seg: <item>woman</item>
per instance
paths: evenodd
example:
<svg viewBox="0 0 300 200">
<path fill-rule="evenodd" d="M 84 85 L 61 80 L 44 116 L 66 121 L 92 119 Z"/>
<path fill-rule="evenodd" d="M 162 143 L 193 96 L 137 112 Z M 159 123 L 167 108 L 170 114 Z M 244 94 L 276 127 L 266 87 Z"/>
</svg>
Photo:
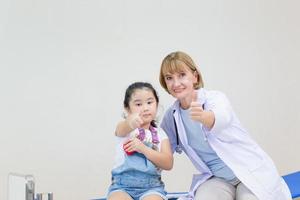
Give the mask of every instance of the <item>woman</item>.
<svg viewBox="0 0 300 200">
<path fill-rule="evenodd" d="M 194 175 L 190 191 L 187 196 L 181 198 L 213 200 L 291 200 L 291 195 L 285 182 L 278 173 L 274 164 L 270 157 L 260 148 L 256 142 L 252 140 L 237 118 L 226 96 L 220 92 L 216 91 L 208 91 L 203 88 L 203 81 L 200 73 L 190 56 L 183 52 L 173 52 L 165 57 L 162 63 L 159 77 L 161 86 L 171 95 L 177 100 L 166 112 L 162 122 L 161 126 L 168 135 L 173 152 L 175 151 L 179 152 L 184 151 L 200 174 Z"/>
</svg>

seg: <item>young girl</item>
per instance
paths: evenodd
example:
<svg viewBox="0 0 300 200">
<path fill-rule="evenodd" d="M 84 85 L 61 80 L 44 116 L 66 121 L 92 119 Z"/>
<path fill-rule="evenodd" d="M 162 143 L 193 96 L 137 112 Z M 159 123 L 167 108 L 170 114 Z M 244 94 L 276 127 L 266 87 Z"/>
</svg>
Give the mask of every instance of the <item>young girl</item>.
<svg viewBox="0 0 300 200">
<path fill-rule="evenodd" d="M 108 200 L 157 200 L 166 199 L 166 193 L 164 189 L 164 184 L 161 180 L 161 169 L 170 170 L 173 165 L 173 158 L 168 138 L 162 129 L 157 128 L 154 120 L 157 113 L 157 108 L 159 101 L 156 91 L 151 84 L 142 82 L 137 82 L 130 85 L 126 91 L 124 101 L 124 107 L 127 113 L 126 119 L 118 123 L 115 133 L 117 137 L 117 143 L 116 161 L 112 171 L 112 183 L 109 188 L 108 195 Z"/>
<path fill-rule="evenodd" d="M 180 153 L 184 151 L 200 174 L 194 175 L 189 194 L 181 199 L 228 200 L 291 200 L 291 195 L 285 182 L 279 175 L 271 159 L 247 133 L 236 116 L 226 96 L 220 92 L 216 91 L 210 91 L 203 89 L 203 81 L 200 73 L 190 56 L 182 52 L 175 52 L 166 56 L 162 62 L 159 80 L 163 88 L 171 95 L 176 98 L 176 102 L 169 108 L 164 117 L 161 126 L 168 135 L 173 152 L 176 151 Z"/>
</svg>

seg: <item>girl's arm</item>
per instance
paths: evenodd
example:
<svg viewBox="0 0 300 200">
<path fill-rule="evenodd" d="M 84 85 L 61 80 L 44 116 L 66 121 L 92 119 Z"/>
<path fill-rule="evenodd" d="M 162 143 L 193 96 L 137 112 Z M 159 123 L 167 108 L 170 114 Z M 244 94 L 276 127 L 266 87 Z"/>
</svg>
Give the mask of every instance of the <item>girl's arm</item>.
<svg viewBox="0 0 300 200">
<path fill-rule="evenodd" d="M 146 146 L 148 148 L 144 148 L 142 153 L 151 161 L 157 166 L 162 169 L 167 170 L 171 170 L 173 166 L 173 156 L 170 145 L 169 139 L 163 139 L 161 143 L 161 147 L 160 152 L 153 150 L 153 149 Z"/>
<path fill-rule="evenodd" d="M 129 133 L 134 130 L 134 129 L 130 127 L 127 121 L 128 120 L 122 120 L 124 121 L 120 121 L 117 125 L 115 132 L 115 135 L 120 137 L 124 137 Z"/>
<path fill-rule="evenodd" d="M 118 123 L 115 131 L 115 135 L 120 137 L 124 137 L 129 133 L 135 129 L 139 127 L 140 127 L 143 122 L 143 121 L 138 113 L 135 113 L 128 115 L 128 117 L 124 120 Z"/>
<path fill-rule="evenodd" d="M 173 156 L 170 145 L 169 140 L 170 139 L 165 139 L 161 141 L 161 147 L 160 152 L 156 151 L 142 143 L 139 139 L 135 138 L 134 137 L 131 141 L 124 146 L 125 150 L 130 152 L 132 151 L 136 151 L 143 154 L 158 167 L 165 170 L 171 170 L 173 166 Z"/>
</svg>

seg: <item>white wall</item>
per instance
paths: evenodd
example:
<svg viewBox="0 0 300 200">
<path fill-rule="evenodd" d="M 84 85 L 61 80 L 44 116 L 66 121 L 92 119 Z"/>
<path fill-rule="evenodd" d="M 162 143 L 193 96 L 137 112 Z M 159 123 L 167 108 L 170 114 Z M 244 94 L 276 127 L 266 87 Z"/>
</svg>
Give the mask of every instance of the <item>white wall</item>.
<svg viewBox="0 0 300 200">
<path fill-rule="evenodd" d="M 7 183 L 7 173 L 12 172 L 32 174 L 36 177 L 36 191 L 54 192 L 54 200 L 76 199 L 77 200 L 94 198 L 104 195 L 110 182 L 110 171 L 113 161 L 114 138 L 113 133 L 117 121 L 121 119 L 123 95 L 128 84 L 139 80 L 148 81 L 154 84 L 159 93 L 162 104 L 165 109 L 174 100 L 159 86 L 158 77 L 160 63 L 164 56 L 172 51 L 181 50 L 190 54 L 199 65 L 204 77 L 206 88 L 221 90 L 227 94 L 242 122 L 256 140 L 274 160 L 281 174 L 285 174 L 300 169 L 299 148 L 300 136 L 300 96 L 299 61 L 300 53 L 300 24 L 299 1 L 286 0 L 278 1 L 233 1 L 176 1 L 172 0 L 158 1 L 108 1 L 52 0 L 47 1 L 1 0 L 0 7 L 0 199 L 6 199 Z M 163 173 L 168 191 L 184 191 L 188 189 L 193 169 L 184 156 L 176 156 L 174 171 Z"/>
</svg>

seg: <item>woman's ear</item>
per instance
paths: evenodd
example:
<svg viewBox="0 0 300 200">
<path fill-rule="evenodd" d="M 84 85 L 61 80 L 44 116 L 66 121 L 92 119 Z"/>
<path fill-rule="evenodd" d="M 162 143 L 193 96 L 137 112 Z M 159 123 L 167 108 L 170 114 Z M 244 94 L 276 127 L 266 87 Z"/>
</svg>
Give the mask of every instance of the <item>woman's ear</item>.
<svg viewBox="0 0 300 200">
<path fill-rule="evenodd" d="M 193 73 L 194 77 L 196 77 L 198 80 L 198 73 L 196 69 Z"/>
<path fill-rule="evenodd" d="M 199 78 L 197 70 L 196 69 L 193 73 L 193 75 L 195 79 L 193 80 L 195 80 L 194 84 L 197 84 L 199 80 Z"/>
</svg>

